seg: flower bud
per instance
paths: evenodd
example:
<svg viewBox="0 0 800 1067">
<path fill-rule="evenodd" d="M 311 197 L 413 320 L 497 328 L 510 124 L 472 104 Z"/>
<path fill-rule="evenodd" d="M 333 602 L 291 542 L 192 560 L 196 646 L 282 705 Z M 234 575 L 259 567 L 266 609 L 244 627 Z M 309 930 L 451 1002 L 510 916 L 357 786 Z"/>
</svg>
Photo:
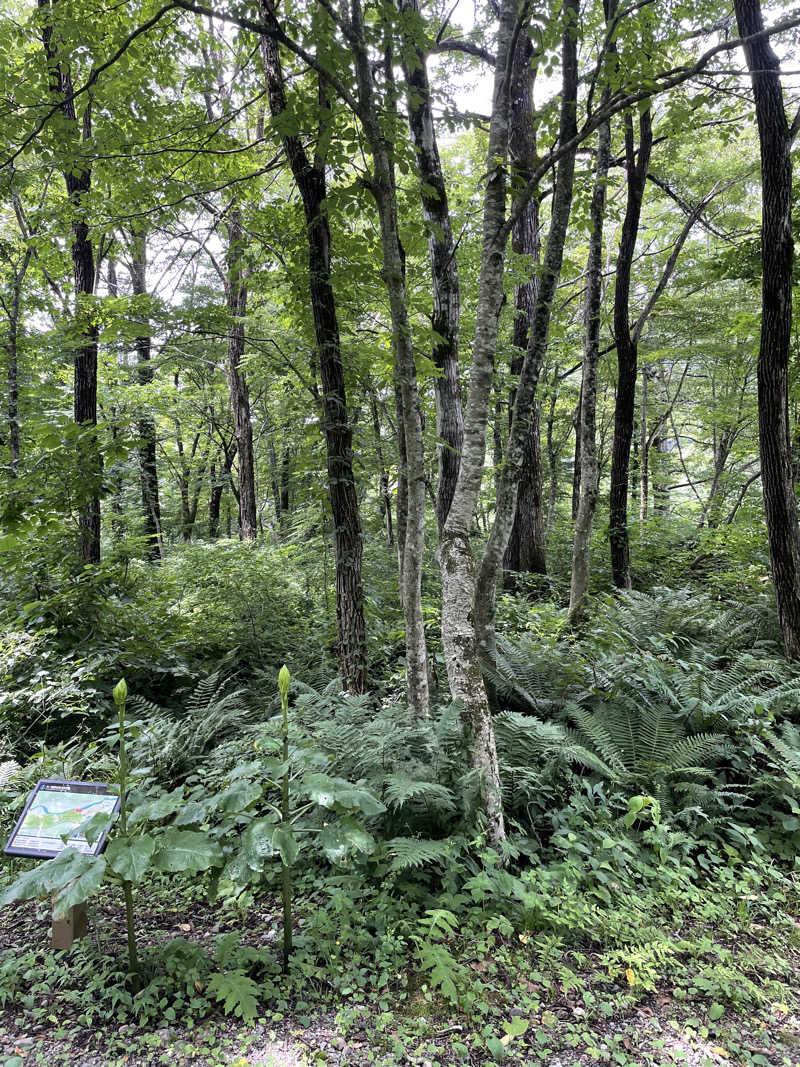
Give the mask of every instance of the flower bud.
<svg viewBox="0 0 800 1067">
<path fill-rule="evenodd" d="M 278 679 L 278 686 L 281 696 L 285 699 L 288 694 L 290 682 L 290 674 L 285 664 L 284 664 L 279 672 Z"/>
<path fill-rule="evenodd" d="M 128 692 L 127 684 L 124 678 L 122 678 L 113 689 L 113 696 L 114 702 L 117 707 L 122 707 L 125 703 Z"/>
</svg>

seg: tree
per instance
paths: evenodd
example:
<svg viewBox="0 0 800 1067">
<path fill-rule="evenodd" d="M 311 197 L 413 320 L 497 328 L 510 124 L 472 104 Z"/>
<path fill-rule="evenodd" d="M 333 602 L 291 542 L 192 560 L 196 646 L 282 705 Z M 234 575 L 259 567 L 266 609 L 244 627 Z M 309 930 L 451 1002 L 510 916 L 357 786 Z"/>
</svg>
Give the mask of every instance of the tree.
<svg viewBox="0 0 800 1067">
<path fill-rule="evenodd" d="M 785 654 L 791 659 L 800 658 L 800 534 L 792 474 L 792 459 L 788 413 L 788 367 L 791 341 L 793 241 L 792 228 L 792 173 L 791 146 L 800 122 L 800 114 L 788 125 L 780 79 L 780 63 L 764 31 L 760 0 L 734 0 L 739 35 L 744 39 L 743 49 L 751 77 L 761 151 L 762 199 L 761 254 L 762 260 L 762 319 L 757 373 L 761 473 L 772 573 Z"/>
</svg>

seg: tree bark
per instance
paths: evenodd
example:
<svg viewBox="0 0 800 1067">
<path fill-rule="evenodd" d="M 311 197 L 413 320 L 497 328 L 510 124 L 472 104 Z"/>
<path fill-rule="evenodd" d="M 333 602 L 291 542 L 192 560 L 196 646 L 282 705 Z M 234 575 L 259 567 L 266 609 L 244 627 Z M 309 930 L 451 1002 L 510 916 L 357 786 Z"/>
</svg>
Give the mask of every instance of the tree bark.
<svg viewBox="0 0 800 1067">
<path fill-rule="evenodd" d="M 616 269 L 616 284 L 613 315 L 618 367 L 618 375 L 611 474 L 610 505 L 610 543 L 613 584 L 620 588 L 631 588 L 629 540 L 628 535 L 628 482 L 631 446 L 634 427 L 636 385 L 638 371 L 638 341 L 630 324 L 630 295 L 632 267 L 641 215 L 641 210 L 652 144 L 652 129 L 651 114 L 648 107 L 639 117 L 639 148 L 637 154 L 634 144 L 633 121 L 629 113 L 625 117 L 625 145 L 627 180 L 627 198 Z"/>
<path fill-rule="evenodd" d="M 428 226 L 428 245 L 433 287 L 433 309 L 432 324 L 435 335 L 431 357 L 439 372 L 434 381 L 436 402 L 438 479 L 435 508 L 439 532 L 443 529 L 455 489 L 463 441 L 463 420 L 458 359 L 460 296 L 456 256 L 446 189 L 437 146 L 427 70 L 427 57 L 419 43 L 422 31 L 418 0 L 400 0 L 400 11 L 414 16 L 413 31 L 406 39 L 406 49 L 413 51 L 414 63 L 410 66 L 405 49 L 403 67 L 407 90 L 408 119 L 418 167 L 423 214 Z"/>
<path fill-rule="evenodd" d="M 394 548 L 394 539 L 391 500 L 389 492 L 389 476 L 385 461 L 381 433 L 381 429 L 377 399 L 374 389 L 369 387 L 369 397 L 375 446 L 380 478 L 380 511 L 386 528 L 387 544 L 389 548 Z"/>
<path fill-rule="evenodd" d="M 535 400 L 531 407 L 523 445 L 524 453 L 520 472 L 514 521 L 503 561 L 507 584 L 513 585 L 508 572 L 546 574 L 545 534 L 542 501 L 542 459 L 540 435 L 540 404 Z M 530 179 L 536 148 L 533 108 L 533 91 L 536 73 L 533 44 L 529 32 L 523 30 L 518 37 L 511 73 L 510 98 L 509 155 L 513 180 L 517 186 L 525 186 Z M 519 376 L 524 362 L 539 285 L 538 272 L 541 246 L 538 197 L 534 195 L 528 199 L 512 230 L 512 248 L 515 253 L 531 256 L 532 269 L 528 280 L 514 286 L 513 352 L 510 369 L 513 376 Z M 513 413 L 516 390 L 512 387 L 509 410 L 509 423 Z"/>
<path fill-rule="evenodd" d="M 244 233 L 239 209 L 235 206 L 229 210 L 227 221 L 228 243 L 226 261 L 226 295 L 229 316 L 227 374 L 238 456 L 239 528 L 241 540 L 254 540 L 257 536 L 257 512 L 252 422 L 247 378 L 242 362 L 245 351 L 245 322 L 248 299 Z"/>
<path fill-rule="evenodd" d="M 793 245 L 792 230 L 792 132 L 787 121 L 780 78 L 780 63 L 766 37 L 744 42 L 745 57 L 751 75 L 761 151 L 762 199 L 762 318 L 758 365 L 758 405 L 762 482 L 772 573 L 785 654 L 790 659 L 800 658 L 800 533 L 792 477 L 790 433 L 788 413 L 788 366 L 791 342 Z M 749 37 L 764 29 L 760 0 L 736 0 L 734 5 L 740 37 Z"/>
<path fill-rule="evenodd" d="M 591 535 L 598 494 L 598 471 L 596 441 L 596 413 L 598 368 L 600 353 L 600 330 L 602 303 L 603 234 L 607 197 L 607 187 L 611 150 L 610 119 L 599 127 L 595 178 L 590 207 L 590 231 L 584 304 L 584 338 L 579 421 L 577 431 L 580 448 L 580 476 L 577 511 L 575 519 L 573 553 L 568 620 L 571 625 L 577 624 L 583 616 L 589 584 Z"/>
<path fill-rule="evenodd" d="M 163 558 L 158 470 L 156 448 L 157 443 L 155 421 L 152 414 L 150 393 L 154 376 L 151 360 L 151 338 L 149 328 L 136 337 L 135 344 L 137 363 L 137 380 L 142 396 L 140 402 L 140 415 L 138 421 L 139 444 L 138 445 L 143 523 L 147 542 L 147 556 L 151 561 Z M 147 238 L 145 232 L 133 232 L 132 237 L 131 262 L 131 282 L 134 296 L 147 296 Z"/>
<path fill-rule="evenodd" d="M 303 203 L 307 230 L 311 303 L 323 397 L 322 425 L 326 443 L 328 484 L 333 519 L 339 661 L 343 685 L 349 692 L 362 693 L 367 689 L 366 636 L 362 574 L 363 546 L 360 513 L 353 466 L 352 429 L 348 420 L 346 387 L 337 312 L 331 273 L 331 237 L 326 200 L 327 194 L 324 157 L 310 158 L 298 136 L 284 132 L 281 140 Z M 272 116 L 278 118 L 287 111 L 287 99 L 277 42 L 265 36 L 260 44 Z M 261 0 L 261 9 L 269 24 L 275 24 L 275 13 L 271 0 Z M 321 87 L 320 105 L 324 112 L 328 104 Z"/>
<path fill-rule="evenodd" d="M 502 475 L 498 489 L 495 519 L 481 563 L 475 597 L 475 621 L 482 651 L 490 657 L 494 656 L 494 618 L 497 575 L 512 528 L 520 469 L 524 461 L 524 442 L 547 348 L 553 303 L 560 275 L 571 208 L 574 182 L 575 148 L 562 155 L 557 168 L 547 241 L 525 359 L 520 375 Z M 577 127 L 576 117 L 578 76 L 576 34 L 578 19 L 578 0 L 565 0 L 563 14 L 565 24 L 562 45 L 563 84 L 560 115 L 559 144 L 575 144 Z"/>
<path fill-rule="evenodd" d="M 76 459 L 76 469 L 79 479 L 79 552 L 84 563 L 97 563 L 100 559 L 100 495 L 102 479 L 102 458 L 97 437 L 97 389 L 98 325 L 89 305 L 95 282 L 94 250 L 86 215 L 86 199 L 91 188 L 92 172 L 88 157 L 82 151 L 82 145 L 92 137 L 91 100 L 86 104 L 80 125 L 76 114 L 70 68 L 62 63 L 54 34 L 53 17 L 58 0 L 38 0 L 38 8 L 46 17 L 40 31 L 48 66 L 50 95 L 65 121 L 63 140 L 72 157 L 62 173 L 72 214 L 72 236 L 71 251 L 75 297 L 75 318 L 81 338 L 73 353 L 74 375 L 73 413 L 76 424 L 81 428 Z"/>
</svg>

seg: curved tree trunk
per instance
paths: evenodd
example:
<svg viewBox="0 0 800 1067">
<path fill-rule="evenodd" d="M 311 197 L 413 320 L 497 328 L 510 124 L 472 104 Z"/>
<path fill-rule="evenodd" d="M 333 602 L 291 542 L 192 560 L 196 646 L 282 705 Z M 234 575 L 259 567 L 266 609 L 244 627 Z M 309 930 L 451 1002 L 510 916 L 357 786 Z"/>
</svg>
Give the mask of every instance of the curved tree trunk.
<svg viewBox="0 0 800 1067">
<path fill-rule="evenodd" d="M 751 75 L 761 148 L 762 198 L 762 319 L 758 366 L 758 401 L 762 483 L 771 563 L 785 653 L 790 660 L 800 658 L 800 533 L 793 485 L 788 407 L 788 365 L 791 341 L 793 241 L 792 236 L 792 169 L 791 154 L 792 134 L 786 117 L 780 78 L 780 65 L 767 37 L 744 44 L 744 52 Z M 764 29 L 760 0 L 734 0 L 740 37 L 748 37 Z"/>
</svg>

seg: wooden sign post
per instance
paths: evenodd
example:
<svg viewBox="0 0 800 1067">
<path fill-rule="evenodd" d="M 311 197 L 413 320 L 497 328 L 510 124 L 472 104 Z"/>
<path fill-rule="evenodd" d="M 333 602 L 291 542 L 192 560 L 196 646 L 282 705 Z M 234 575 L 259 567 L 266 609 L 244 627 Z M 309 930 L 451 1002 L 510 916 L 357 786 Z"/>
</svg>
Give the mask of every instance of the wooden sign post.
<svg viewBox="0 0 800 1067">
<path fill-rule="evenodd" d="M 51 932 L 51 941 L 53 949 L 64 950 L 71 948 L 75 940 L 80 939 L 87 935 L 88 923 L 86 902 L 72 907 L 64 918 L 57 918 L 53 913 Z"/>
</svg>

